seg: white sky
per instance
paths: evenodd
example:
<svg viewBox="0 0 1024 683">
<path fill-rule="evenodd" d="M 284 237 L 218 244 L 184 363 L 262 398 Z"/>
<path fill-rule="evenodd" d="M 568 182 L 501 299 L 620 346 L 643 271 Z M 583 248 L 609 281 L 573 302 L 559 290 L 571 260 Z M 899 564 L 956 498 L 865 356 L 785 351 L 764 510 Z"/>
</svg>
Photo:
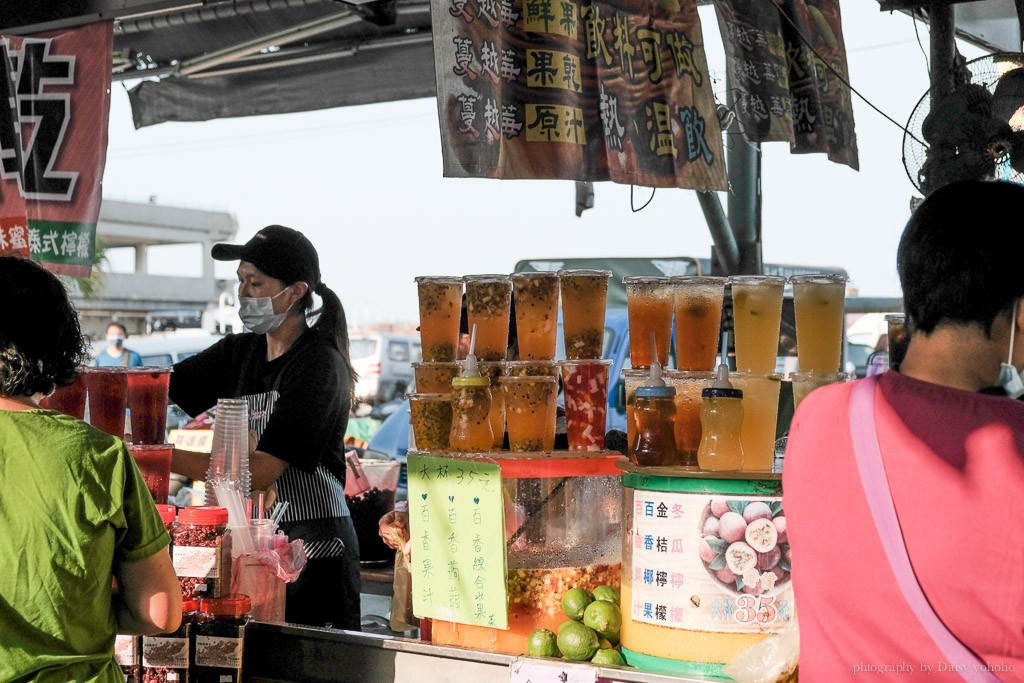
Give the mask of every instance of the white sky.
<svg viewBox="0 0 1024 683">
<path fill-rule="evenodd" d="M 427 99 L 286 115 L 229 119 L 199 123 L 167 123 L 135 131 L 124 87 L 114 83 L 104 197 L 146 202 L 154 194 L 160 204 L 234 211 L 239 221 L 238 241 L 244 241 L 266 224 L 279 223 L 304 231 L 319 251 L 324 279 L 341 297 L 353 326 L 373 322 L 413 322 L 417 316 L 414 276 L 511 272 L 517 260 L 528 258 L 679 255 L 709 257 L 713 243 L 693 191 L 659 189 L 647 209 L 631 212 L 629 186 L 597 183 L 594 206 L 577 219 L 572 181 L 509 181 L 443 178 L 435 100 Z M 902 165 L 902 131 L 853 96 L 861 172 L 829 162 L 824 155 L 790 155 L 786 142 L 763 145 L 763 254 L 766 262 L 844 267 L 862 296 L 899 296 L 895 249 L 915 191 Z M 909 16 L 881 12 L 873 0 L 843 0 L 841 7 L 852 85 L 877 106 L 903 124 L 928 86 L 926 62 Z M 700 10 L 710 70 L 719 97 L 724 100 L 725 60 L 712 6 Z M 174 247 L 150 256 L 151 273 L 182 273 L 182 252 Z M 638 187 L 634 192 L 636 207 L 645 203 L 652 190 Z M 233 277 L 234 265 L 219 264 L 218 277 Z M 960 46 L 968 60 L 981 54 L 976 48 Z M 919 25 L 920 39 L 927 52 L 927 26 Z"/>
</svg>

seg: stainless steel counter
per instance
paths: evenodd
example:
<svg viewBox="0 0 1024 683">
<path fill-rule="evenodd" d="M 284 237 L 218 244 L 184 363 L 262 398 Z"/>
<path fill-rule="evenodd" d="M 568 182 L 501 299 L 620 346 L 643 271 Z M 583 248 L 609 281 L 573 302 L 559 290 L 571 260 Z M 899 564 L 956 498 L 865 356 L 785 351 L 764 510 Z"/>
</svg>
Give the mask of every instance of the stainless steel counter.
<svg viewBox="0 0 1024 683">
<path fill-rule="evenodd" d="M 279 624 L 252 623 L 246 628 L 244 649 L 243 682 L 248 683 L 497 683 L 510 680 L 510 667 L 517 657 L 452 647 L 437 646 L 421 641 L 345 631 Z M 680 683 L 719 680 L 649 673 L 627 668 L 599 667 L 599 683 Z"/>
</svg>

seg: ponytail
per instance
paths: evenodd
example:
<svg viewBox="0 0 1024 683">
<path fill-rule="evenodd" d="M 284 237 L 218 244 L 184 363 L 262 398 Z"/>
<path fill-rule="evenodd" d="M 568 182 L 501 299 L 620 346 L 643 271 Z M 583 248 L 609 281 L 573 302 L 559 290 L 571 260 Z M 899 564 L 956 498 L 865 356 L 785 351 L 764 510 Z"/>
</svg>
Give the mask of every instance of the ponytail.
<svg viewBox="0 0 1024 683">
<path fill-rule="evenodd" d="M 322 298 L 322 302 L 319 317 L 311 330 L 332 344 L 342 355 L 349 377 L 349 385 L 346 390 L 349 395 L 353 394 L 358 376 L 351 363 L 349 347 L 349 338 L 346 315 L 341 302 L 337 295 L 321 281 L 313 291 Z M 306 304 L 306 309 L 310 308 L 312 301 L 311 296 L 307 293 L 309 300 Z"/>
</svg>

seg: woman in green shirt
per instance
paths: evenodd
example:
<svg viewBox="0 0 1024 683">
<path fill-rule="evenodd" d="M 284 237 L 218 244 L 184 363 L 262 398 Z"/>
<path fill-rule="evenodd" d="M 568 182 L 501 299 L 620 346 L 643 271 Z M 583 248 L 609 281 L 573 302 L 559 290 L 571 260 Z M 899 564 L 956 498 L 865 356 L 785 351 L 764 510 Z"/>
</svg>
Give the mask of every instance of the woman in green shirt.
<svg viewBox="0 0 1024 683">
<path fill-rule="evenodd" d="M 76 379 L 78 365 L 85 362 L 87 345 L 64 287 L 58 279 L 32 261 L 0 255 L 0 547 L 0 681 L 124 681 L 112 655 L 115 633 L 152 634 L 173 631 L 180 622 L 180 589 L 166 549 L 169 539 L 143 480 L 123 442 L 66 415 L 39 408 L 39 399 Z M 119 589 L 111 590 L 114 577 Z"/>
</svg>

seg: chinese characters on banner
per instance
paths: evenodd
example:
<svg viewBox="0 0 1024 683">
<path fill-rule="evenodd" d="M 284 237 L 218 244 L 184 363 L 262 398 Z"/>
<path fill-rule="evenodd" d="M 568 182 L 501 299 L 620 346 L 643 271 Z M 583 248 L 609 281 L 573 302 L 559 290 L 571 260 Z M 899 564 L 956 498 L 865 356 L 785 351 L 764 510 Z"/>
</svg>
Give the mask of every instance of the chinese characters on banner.
<svg viewBox="0 0 1024 683">
<path fill-rule="evenodd" d="M 543 178 L 614 182 L 654 187 L 679 187 L 706 190 L 727 190 L 721 134 L 704 52 L 702 33 L 695 0 L 680 5 L 665 0 L 431 0 L 439 112 L 445 177 Z"/>
<path fill-rule="evenodd" d="M 100 22 L 76 29 L 26 37 L 0 36 L 0 88 L 0 252 L 32 257 L 56 273 L 86 278 L 90 274 L 95 246 L 95 234 L 101 200 L 101 182 L 106 155 L 112 60 L 112 22 Z"/>
<path fill-rule="evenodd" d="M 411 550 L 411 565 L 414 615 L 454 622 L 503 629 L 508 629 L 506 555 L 500 473 L 499 465 L 493 461 L 434 457 L 410 454 L 407 463 Z"/>
<path fill-rule="evenodd" d="M 724 522 L 721 528 L 707 523 L 709 517 L 723 511 L 713 509 L 712 500 L 689 494 L 635 490 L 627 527 L 632 553 L 631 590 L 623 592 L 623 609 L 629 609 L 633 620 L 664 627 L 704 631 L 757 633 L 780 631 L 794 615 L 787 543 L 779 542 L 779 534 L 762 528 L 772 524 L 772 514 L 782 516 L 781 499 L 736 497 L 716 502 L 738 517 L 743 528 L 730 524 L 735 517 Z M 763 517 L 747 525 L 742 514 L 751 505 L 766 512 Z M 746 542 L 744 534 L 746 526 L 753 526 L 757 535 L 750 539 L 762 553 Z M 710 527 L 719 528 L 715 534 L 705 533 Z"/>
<path fill-rule="evenodd" d="M 843 82 L 849 79 L 838 0 L 777 0 L 787 15 L 781 17 L 773 0 L 715 0 L 716 11 L 726 47 L 727 65 L 736 88 L 736 112 L 747 140 L 753 142 L 788 140 L 794 153 L 827 153 L 830 160 L 858 169 L 859 165 L 850 89 Z"/>
</svg>

